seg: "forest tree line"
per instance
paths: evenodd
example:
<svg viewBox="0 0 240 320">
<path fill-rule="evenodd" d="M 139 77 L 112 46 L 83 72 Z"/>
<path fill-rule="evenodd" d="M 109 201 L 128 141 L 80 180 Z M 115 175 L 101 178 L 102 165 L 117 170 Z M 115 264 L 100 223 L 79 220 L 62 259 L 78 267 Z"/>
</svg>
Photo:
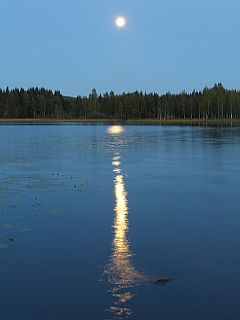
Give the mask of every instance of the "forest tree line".
<svg viewBox="0 0 240 320">
<path fill-rule="evenodd" d="M 154 93 L 145 93 L 137 91 L 130 93 L 116 94 L 112 91 L 108 93 L 98 95 L 95 89 L 86 97 L 65 97 L 58 91 L 53 91 L 42 88 L 31 88 L 27 90 L 21 89 L 11 89 L 0 90 L 0 118 L 5 119 L 62 119 L 157 119 L 240 119 L 240 91 L 225 89 L 221 83 L 220 83 L 211 88 L 206 88 L 201 91 L 194 91 L 190 93 L 184 92 L 177 94 L 168 93 L 161 95 Z"/>
</svg>

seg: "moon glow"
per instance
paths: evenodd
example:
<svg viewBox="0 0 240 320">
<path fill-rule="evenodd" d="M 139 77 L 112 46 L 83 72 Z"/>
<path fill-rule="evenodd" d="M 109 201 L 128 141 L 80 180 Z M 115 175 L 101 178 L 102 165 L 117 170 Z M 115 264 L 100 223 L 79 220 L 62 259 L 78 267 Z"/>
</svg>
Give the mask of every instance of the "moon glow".
<svg viewBox="0 0 240 320">
<path fill-rule="evenodd" d="M 126 19 L 122 16 L 120 16 L 116 18 L 115 23 L 118 28 L 122 28 L 125 27 L 126 23 Z"/>
</svg>

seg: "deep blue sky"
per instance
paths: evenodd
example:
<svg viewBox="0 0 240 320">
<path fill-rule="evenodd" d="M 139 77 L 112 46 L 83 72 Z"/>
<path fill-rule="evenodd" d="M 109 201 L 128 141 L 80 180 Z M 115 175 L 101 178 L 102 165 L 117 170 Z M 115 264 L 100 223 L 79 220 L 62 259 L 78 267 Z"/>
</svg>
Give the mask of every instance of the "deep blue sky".
<svg viewBox="0 0 240 320">
<path fill-rule="evenodd" d="M 186 90 L 201 89 L 205 86 L 211 86 L 216 82 L 221 82 L 227 87 L 240 89 L 240 18 L 240 0 L 234 0 L 1 0 L 0 17 L 0 87 L 16 87 L 43 86 L 53 89 L 60 89 L 65 95 L 87 95 L 94 86 L 99 93 L 111 90 L 117 92 L 137 90 L 164 92 L 169 91 L 176 92 Z M 115 29 L 114 18 L 118 15 L 125 15 L 129 25 L 123 30 Z"/>
</svg>

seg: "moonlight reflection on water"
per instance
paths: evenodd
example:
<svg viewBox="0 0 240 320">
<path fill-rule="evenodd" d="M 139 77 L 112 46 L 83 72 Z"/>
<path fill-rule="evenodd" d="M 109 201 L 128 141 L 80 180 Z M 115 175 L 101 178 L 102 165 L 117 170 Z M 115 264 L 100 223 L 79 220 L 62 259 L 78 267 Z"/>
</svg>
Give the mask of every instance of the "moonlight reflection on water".
<svg viewBox="0 0 240 320">
<path fill-rule="evenodd" d="M 110 263 L 108 264 L 106 272 L 108 276 L 108 280 L 111 285 L 109 292 L 111 292 L 113 299 L 112 306 L 106 310 L 114 315 L 114 319 L 126 319 L 132 314 L 132 310 L 128 307 L 127 303 L 135 296 L 130 291 L 130 289 L 140 284 L 145 278 L 144 274 L 137 271 L 132 263 L 131 258 L 133 254 L 130 249 L 130 243 L 127 237 L 129 226 L 128 216 L 129 212 L 128 207 L 127 192 L 125 187 L 124 176 L 122 173 L 121 164 L 121 157 L 119 152 L 115 152 L 112 161 L 114 176 L 114 186 L 115 206 L 114 210 L 115 214 L 114 224 L 113 227 L 114 229 L 112 245 L 112 254 L 110 258 Z M 123 127 L 119 126 L 113 126 L 108 129 L 108 133 L 116 136 L 124 132 Z"/>
</svg>

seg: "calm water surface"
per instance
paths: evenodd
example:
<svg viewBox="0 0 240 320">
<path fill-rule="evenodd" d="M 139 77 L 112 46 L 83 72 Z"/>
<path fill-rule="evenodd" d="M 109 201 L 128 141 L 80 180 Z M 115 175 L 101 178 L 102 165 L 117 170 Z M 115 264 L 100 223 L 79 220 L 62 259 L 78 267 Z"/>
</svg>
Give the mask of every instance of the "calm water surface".
<svg viewBox="0 0 240 320">
<path fill-rule="evenodd" d="M 236 127 L 123 126 L 59 124 L 55 125 L 0 125 L 0 273 L 1 277 L 0 294 L 0 318 L 8 320 L 57 320 L 68 319 L 99 320 L 116 319 L 149 320 L 162 319 L 167 320 L 240 319 L 240 209 L 240 128 Z M 161 277 L 170 277 L 171 281 L 162 286 L 153 283 Z"/>
</svg>

